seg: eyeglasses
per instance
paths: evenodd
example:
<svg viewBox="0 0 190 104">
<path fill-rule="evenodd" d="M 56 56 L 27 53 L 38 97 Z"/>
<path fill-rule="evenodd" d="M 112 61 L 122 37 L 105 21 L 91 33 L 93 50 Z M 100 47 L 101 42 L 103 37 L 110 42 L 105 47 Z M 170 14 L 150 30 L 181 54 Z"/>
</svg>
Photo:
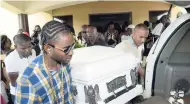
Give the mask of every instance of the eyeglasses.
<svg viewBox="0 0 190 104">
<path fill-rule="evenodd" d="M 51 44 L 46 44 L 48 45 L 59 50 L 63 52 L 67 55 L 70 51 L 74 49 L 75 45 L 75 43 L 72 44 L 72 45 L 65 47 L 64 48 L 64 49 Z"/>
</svg>

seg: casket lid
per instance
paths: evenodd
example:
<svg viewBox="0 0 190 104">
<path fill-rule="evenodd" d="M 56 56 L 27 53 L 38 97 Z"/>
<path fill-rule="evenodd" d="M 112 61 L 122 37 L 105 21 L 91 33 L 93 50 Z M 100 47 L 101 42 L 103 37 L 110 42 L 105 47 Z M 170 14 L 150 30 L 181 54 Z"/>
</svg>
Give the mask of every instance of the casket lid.
<svg viewBox="0 0 190 104">
<path fill-rule="evenodd" d="M 137 65 L 136 60 L 136 59 L 133 55 L 129 53 L 125 53 L 121 51 L 114 48 L 109 47 L 97 46 L 93 46 L 92 47 L 88 47 L 76 49 L 75 48 L 74 53 L 71 62 L 72 76 L 73 80 L 78 80 L 86 82 L 91 81 L 100 77 L 105 76 L 112 73 L 118 72 L 124 70 L 131 70 L 131 68 L 133 68 Z"/>
</svg>

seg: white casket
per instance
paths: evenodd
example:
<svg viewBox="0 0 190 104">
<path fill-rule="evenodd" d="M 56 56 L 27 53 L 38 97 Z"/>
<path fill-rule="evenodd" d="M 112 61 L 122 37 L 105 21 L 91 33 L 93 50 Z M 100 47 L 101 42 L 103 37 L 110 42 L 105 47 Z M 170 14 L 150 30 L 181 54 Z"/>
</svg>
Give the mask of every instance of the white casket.
<svg viewBox="0 0 190 104">
<path fill-rule="evenodd" d="M 71 72 L 73 80 L 73 89 L 74 97 L 76 104 L 123 104 L 129 101 L 143 92 L 142 85 L 137 84 L 137 73 L 136 69 L 137 63 L 135 58 L 132 54 L 128 54 L 116 49 L 108 47 L 98 46 L 92 46 L 94 47 L 90 47 L 75 49 L 74 52 L 73 59 L 72 57 L 71 64 L 72 72 Z"/>
</svg>

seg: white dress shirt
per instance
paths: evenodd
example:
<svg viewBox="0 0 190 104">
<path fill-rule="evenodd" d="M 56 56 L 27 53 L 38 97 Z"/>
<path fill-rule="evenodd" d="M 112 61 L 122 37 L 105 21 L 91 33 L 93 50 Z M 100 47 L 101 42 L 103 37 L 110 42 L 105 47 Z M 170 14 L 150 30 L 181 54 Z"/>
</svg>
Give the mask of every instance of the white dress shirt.
<svg viewBox="0 0 190 104">
<path fill-rule="evenodd" d="M 137 47 L 134 42 L 132 38 L 132 36 L 129 36 L 127 39 L 122 41 L 122 42 L 115 46 L 115 48 L 123 51 L 127 53 L 131 53 L 136 57 L 138 62 L 140 63 L 141 61 L 142 56 L 142 52 L 144 45 L 143 43 L 141 46 Z"/>
</svg>

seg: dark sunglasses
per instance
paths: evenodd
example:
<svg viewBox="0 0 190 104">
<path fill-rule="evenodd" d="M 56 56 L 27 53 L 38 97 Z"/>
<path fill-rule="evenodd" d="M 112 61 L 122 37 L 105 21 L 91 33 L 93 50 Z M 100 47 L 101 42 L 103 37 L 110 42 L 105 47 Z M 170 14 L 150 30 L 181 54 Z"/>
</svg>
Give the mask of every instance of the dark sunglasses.
<svg viewBox="0 0 190 104">
<path fill-rule="evenodd" d="M 51 44 L 46 44 L 48 45 L 63 52 L 67 55 L 70 51 L 74 49 L 75 45 L 75 43 L 72 44 L 72 45 L 65 47 L 64 48 L 64 49 L 53 45 Z"/>
</svg>

